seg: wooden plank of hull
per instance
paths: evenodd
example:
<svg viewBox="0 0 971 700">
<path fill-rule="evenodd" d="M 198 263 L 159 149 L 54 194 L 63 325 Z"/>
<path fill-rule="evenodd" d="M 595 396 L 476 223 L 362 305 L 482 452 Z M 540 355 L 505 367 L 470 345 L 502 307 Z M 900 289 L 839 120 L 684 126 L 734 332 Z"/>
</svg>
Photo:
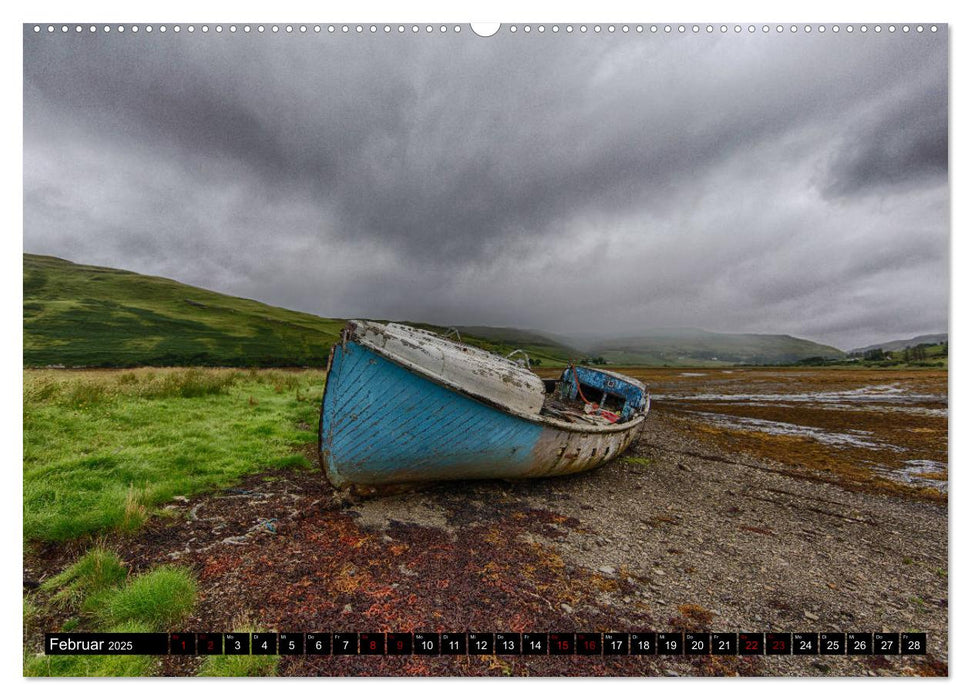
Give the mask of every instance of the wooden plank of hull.
<svg viewBox="0 0 971 700">
<path fill-rule="evenodd" d="M 356 342 L 348 341 L 333 348 L 321 414 L 320 449 L 329 480 L 338 488 L 353 484 L 372 485 L 456 479 L 517 478 L 566 474 L 593 468 L 626 449 L 644 417 L 606 431 L 597 429 L 585 430 L 540 418 L 529 420 L 470 397 L 405 368 Z"/>
</svg>

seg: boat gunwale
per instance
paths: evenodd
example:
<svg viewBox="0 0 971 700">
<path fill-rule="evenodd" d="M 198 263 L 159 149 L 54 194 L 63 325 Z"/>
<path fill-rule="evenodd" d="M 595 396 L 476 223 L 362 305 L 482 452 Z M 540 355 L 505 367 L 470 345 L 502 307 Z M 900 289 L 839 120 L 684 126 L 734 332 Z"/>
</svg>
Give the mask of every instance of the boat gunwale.
<svg viewBox="0 0 971 700">
<path fill-rule="evenodd" d="M 604 434 L 624 432 L 639 426 L 647 418 L 647 411 L 641 412 L 625 423 L 599 426 L 590 424 L 582 425 L 556 419 L 549 416 L 526 414 L 469 391 L 462 387 L 441 377 L 435 376 L 421 367 L 402 358 L 393 355 L 356 334 L 357 328 L 355 326 L 349 335 L 351 340 L 404 369 L 456 393 L 505 413 L 543 426 L 565 431 L 589 434 Z M 372 322 L 367 322 L 372 325 L 385 325 Z"/>
</svg>

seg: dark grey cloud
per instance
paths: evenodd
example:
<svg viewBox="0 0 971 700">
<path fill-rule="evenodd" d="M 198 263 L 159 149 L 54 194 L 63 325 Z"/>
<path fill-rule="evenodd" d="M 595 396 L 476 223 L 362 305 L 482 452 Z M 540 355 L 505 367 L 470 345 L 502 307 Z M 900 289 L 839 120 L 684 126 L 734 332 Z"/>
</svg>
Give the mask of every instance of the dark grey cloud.
<svg viewBox="0 0 971 700">
<path fill-rule="evenodd" d="M 864 118 L 863 123 L 851 128 L 843 140 L 831 164 L 825 193 L 829 195 L 848 196 L 894 188 L 921 185 L 938 186 L 948 178 L 948 125 L 946 84 L 931 80 L 923 89 Z"/>
<path fill-rule="evenodd" d="M 535 327 L 564 332 L 627 333 L 652 326 L 693 326 L 725 331 L 788 332 L 850 347 L 893 335 L 936 331 L 948 325 L 947 66 L 945 35 L 650 36 L 646 35 L 435 35 L 40 34 L 25 29 L 25 249 L 93 263 L 121 266 L 317 313 Z"/>
</svg>

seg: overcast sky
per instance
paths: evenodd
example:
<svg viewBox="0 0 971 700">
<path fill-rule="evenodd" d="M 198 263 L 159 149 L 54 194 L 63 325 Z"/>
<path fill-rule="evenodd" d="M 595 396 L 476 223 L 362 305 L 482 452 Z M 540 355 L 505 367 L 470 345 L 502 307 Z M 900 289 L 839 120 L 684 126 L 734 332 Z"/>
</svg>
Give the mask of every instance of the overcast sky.
<svg viewBox="0 0 971 700">
<path fill-rule="evenodd" d="M 462 33 L 280 34 L 40 33 L 24 28 L 24 251 L 154 274 L 319 315 L 528 327 L 568 334 L 634 335 L 652 328 L 688 326 L 727 332 L 789 333 L 846 348 L 948 329 L 949 225 L 946 32 L 733 34 L 507 33 L 481 39 L 464 27 Z"/>
</svg>

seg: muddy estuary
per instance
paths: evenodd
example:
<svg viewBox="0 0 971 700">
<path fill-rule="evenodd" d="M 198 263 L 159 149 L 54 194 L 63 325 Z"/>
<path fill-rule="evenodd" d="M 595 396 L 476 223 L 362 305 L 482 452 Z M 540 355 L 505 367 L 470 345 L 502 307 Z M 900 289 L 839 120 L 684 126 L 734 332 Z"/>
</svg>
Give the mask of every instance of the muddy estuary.
<svg viewBox="0 0 971 700">
<path fill-rule="evenodd" d="M 630 372 L 650 383 L 655 407 L 673 415 L 726 448 L 817 471 L 819 476 L 854 487 L 866 486 L 884 490 L 906 489 L 913 496 L 935 499 L 947 492 L 948 460 L 948 413 L 947 372 L 938 371 L 844 370 L 634 370 Z"/>
</svg>

